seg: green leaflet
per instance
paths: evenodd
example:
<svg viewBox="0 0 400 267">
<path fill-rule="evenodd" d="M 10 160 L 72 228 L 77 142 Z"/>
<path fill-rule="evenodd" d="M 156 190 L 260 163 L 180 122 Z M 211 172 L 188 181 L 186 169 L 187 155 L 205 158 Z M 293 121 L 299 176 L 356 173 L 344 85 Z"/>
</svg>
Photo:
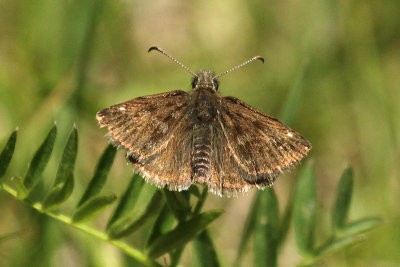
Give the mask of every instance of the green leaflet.
<svg viewBox="0 0 400 267">
<path fill-rule="evenodd" d="M 157 218 L 154 223 L 151 231 L 147 239 L 145 247 L 149 247 L 148 246 L 161 235 L 165 233 L 170 230 L 173 225 L 174 221 L 175 223 L 175 218 L 173 214 L 169 208 L 167 204 L 164 204 Z"/>
<path fill-rule="evenodd" d="M 191 208 L 188 199 L 185 197 L 184 192 L 175 192 L 164 189 L 163 192 L 166 199 L 168 205 L 175 216 L 179 221 L 184 221 L 186 217 L 190 214 L 191 214 Z"/>
<path fill-rule="evenodd" d="M 235 266 L 240 266 L 240 262 L 243 255 L 245 251 L 247 245 L 254 231 L 257 218 L 257 214 L 259 209 L 261 191 L 257 191 L 253 199 L 248 216 L 246 218 L 241 238 L 236 256 L 235 262 Z"/>
<path fill-rule="evenodd" d="M 46 138 L 35 154 L 30 164 L 26 175 L 24 179 L 24 185 L 27 189 L 29 193 L 34 186 L 38 183 L 51 155 L 57 133 L 57 128 L 55 124 L 48 134 Z"/>
<path fill-rule="evenodd" d="M 273 188 L 267 188 L 262 192 L 260 194 L 260 199 L 259 210 L 256 219 L 254 235 L 254 266 L 267 267 L 277 267 L 279 227 L 279 210 L 278 203 Z"/>
<path fill-rule="evenodd" d="M 100 213 L 106 208 L 112 204 L 117 198 L 115 194 L 107 194 L 103 195 L 98 195 L 91 198 L 82 205 L 77 209 L 72 217 L 72 221 L 75 223 L 81 223 L 89 220 L 95 216 Z"/>
<path fill-rule="evenodd" d="M 316 183 L 316 178 L 313 169 L 312 163 L 308 163 L 301 172 L 298 177 L 295 194 L 293 216 L 296 242 L 300 253 L 306 257 L 313 254 L 316 219 L 317 206 Z"/>
<path fill-rule="evenodd" d="M 119 219 L 130 213 L 133 209 L 138 198 L 143 187 L 144 181 L 138 174 L 134 174 L 131 179 L 129 184 L 126 190 L 120 199 L 118 204 L 115 210 L 109 220 L 108 220 L 106 229 L 109 230 L 113 223 Z"/>
<path fill-rule="evenodd" d="M 195 237 L 201 232 L 213 221 L 221 215 L 223 211 L 219 210 L 212 210 L 200 214 L 193 217 L 187 221 L 182 222 L 177 225 L 174 229 L 156 239 L 146 250 L 147 254 L 152 258 L 156 258 L 176 248 L 180 248 Z"/>
<path fill-rule="evenodd" d="M 93 177 L 78 204 L 78 207 L 82 205 L 87 201 L 98 194 L 99 194 L 105 183 L 109 172 L 112 166 L 116 153 L 116 149 L 112 145 L 108 145 L 104 151 L 97 164 Z"/>
<path fill-rule="evenodd" d="M 345 225 L 350 204 L 351 200 L 353 185 L 353 173 L 351 168 L 347 168 L 343 173 L 338 185 L 336 201 L 334 207 L 332 217 L 332 221 L 333 229 L 335 232 L 340 230 Z"/>
<path fill-rule="evenodd" d="M 217 255 L 216 250 L 209 233 L 207 230 L 203 230 L 193 241 L 193 246 L 196 258 L 199 266 L 216 267 L 220 266 Z"/>
<path fill-rule="evenodd" d="M 14 152 L 17 136 L 18 128 L 16 128 L 12 133 L 9 138 L 7 142 L 0 155 L 0 181 L 1 183 L 1 179 L 5 173 L 9 165 Z"/>
<path fill-rule="evenodd" d="M 114 222 L 110 228 L 109 227 L 108 233 L 110 238 L 115 239 L 123 237 L 128 235 L 136 230 L 144 224 L 151 218 L 158 214 L 162 206 L 162 196 L 160 192 L 156 191 L 151 199 L 144 212 L 140 214 L 134 212 L 133 216 L 129 214 Z"/>
<path fill-rule="evenodd" d="M 73 190 L 74 182 L 74 177 L 73 172 L 77 153 L 78 143 L 78 135 L 76 127 L 74 126 L 70 134 L 66 145 L 64 151 L 57 173 L 55 181 L 49 193 L 43 202 L 43 210 L 49 210 L 55 208 L 63 202 L 68 199 Z"/>
</svg>

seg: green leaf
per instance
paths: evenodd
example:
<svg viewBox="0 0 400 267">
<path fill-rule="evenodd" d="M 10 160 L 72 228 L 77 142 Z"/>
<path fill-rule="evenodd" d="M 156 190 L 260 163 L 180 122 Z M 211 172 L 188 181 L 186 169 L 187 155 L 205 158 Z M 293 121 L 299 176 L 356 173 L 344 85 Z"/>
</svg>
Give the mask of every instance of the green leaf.
<svg viewBox="0 0 400 267">
<path fill-rule="evenodd" d="M 144 181 L 138 174 L 134 174 L 131 179 L 127 189 L 126 190 L 120 199 L 118 205 L 107 223 L 107 225 L 106 229 L 109 230 L 113 223 L 123 217 L 130 213 L 133 209 L 142 189 L 142 188 Z"/>
<path fill-rule="evenodd" d="M 145 247 L 151 246 L 149 245 L 160 236 L 170 230 L 175 220 L 175 217 L 169 208 L 167 204 L 164 204 L 164 205 L 155 222 L 152 228 L 152 230 L 150 234 L 147 239 Z"/>
<path fill-rule="evenodd" d="M 73 172 L 77 153 L 78 143 L 78 135 L 76 127 L 74 126 L 70 134 L 66 145 L 64 151 L 62 158 L 60 162 L 55 181 L 52 188 L 51 187 L 50 192 L 45 199 L 43 203 L 43 209 L 48 210 L 55 208 L 63 202 L 68 199 L 68 198 L 72 192 L 74 183 L 74 177 Z"/>
<path fill-rule="evenodd" d="M 353 185 L 353 173 L 351 168 L 347 168 L 343 173 L 337 188 L 337 193 L 336 200 L 333 211 L 332 219 L 332 223 L 334 232 L 340 231 L 341 228 L 345 225 L 351 200 Z"/>
<path fill-rule="evenodd" d="M 110 228 L 109 227 L 108 233 L 109 237 L 113 239 L 117 239 L 128 235 L 138 229 L 150 219 L 158 214 L 162 206 L 162 196 L 160 192 L 156 191 L 153 196 L 146 208 L 142 214 L 134 211 L 132 215 L 128 215 L 114 222 Z"/>
<path fill-rule="evenodd" d="M 263 193 L 261 191 L 259 210 L 257 216 L 257 220 L 255 225 L 254 240 L 254 266 L 265 266 L 272 267 L 277 266 L 277 262 L 279 227 L 279 211 L 278 202 L 275 194 L 272 188 L 266 188 Z"/>
<path fill-rule="evenodd" d="M 338 233 L 339 236 L 346 236 L 358 234 L 363 233 L 367 231 L 369 231 L 376 227 L 382 223 L 382 219 L 375 217 L 369 217 L 371 218 L 366 218 L 355 221 L 347 224 L 343 227 L 342 227 Z"/>
<path fill-rule="evenodd" d="M 291 193 L 289 195 L 289 199 L 287 204 L 284 210 L 281 221 L 280 222 L 279 233 L 278 242 L 278 246 L 282 246 L 284 243 L 285 238 L 286 238 L 289 231 L 292 220 L 294 201 L 294 187 L 292 184 L 290 189 Z"/>
<path fill-rule="evenodd" d="M 26 175 L 24 179 L 24 185 L 29 192 L 37 184 L 40 179 L 43 172 L 47 164 L 53 149 L 54 144 L 57 133 L 57 128 L 55 124 L 48 134 L 45 140 L 39 148 L 35 154 L 30 164 Z"/>
<path fill-rule="evenodd" d="M 295 115 L 301 102 L 302 97 L 302 91 L 304 84 L 304 80 L 306 69 L 307 66 L 304 64 L 293 87 L 291 89 L 288 95 L 287 94 L 286 102 L 283 109 L 282 114 L 280 117 L 282 122 L 289 126 L 292 126 L 295 118 Z"/>
<path fill-rule="evenodd" d="M 107 146 L 98 162 L 96 168 L 94 175 L 89 184 L 78 204 L 78 208 L 80 206 L 93 197 L 99 194 L 105 183 L 109 172 L 112 166 L 116 152 L 117 151 L 111 144 Z"/>
<path fill-rule="evenodd" d="M 77 209 L 72 217 L 72 221 L 75 223 L 81 223 L 89 220 L 95 216 L 100 213 L 106 208 L 114 202 L 117 198 L 115 194 L 107 194 L 103 195 L 98 195 L 91 198 L 82 205 Z"/>
<path fill-rule="evenodd" d="M 17 133 L 18 129 L 17 127 L 10 136 L 7 142 L 0 155 L 0 182 L 1 180 L 1 179 L 5 173 L 9 165 L 14 152 L 17 137 Z"/>
<path fill-rule="evenodd" d="M 364 240 L 364 238 L 359 236 L 351 236 L 349 237 L 341 238 L 328 241 L 327 243 L 323 245 L 315 251 L 315 257 L 313 261 L 314 262 L 309 262 L 309 264 L 315 262 L 316 260 L 338 251 L 342 250 L 358 243 Z"/>
<path fill-rule="evenodd" d="M 215 248 L 212 241 L 208 231 L 204 229 L 193 241 L 193 246 L 197 261 L 199 266 L 216 267 L 220 266 L 216 252 Z"/>
<path fill-rule="evenodd" d="M 184 246 L 188 242 L 198 235 L 201 232 L 213 221 L 221 215 L 223 211 L 221 210 L 212 210 L 200 214 L 193 217 L 190 220 L 179 223 L 175 228 L 166 234 L 161 236 L 152 243 L 151 246 L 146 249 L 147 254 L 152 258 L 156 258 L 170 251 L 175 248 L 179 248 Z"/>
<path fill-rule="evenodd" d="M 240 266 L 241 259 L 246 249 L 246 247 L 250 238 L 254 231 L 256 222 L 257 220 L 257 213 L 259 209 L 261 193 L 263 193 L 261 191 L 257 191 L 254 197 L 251 205 L 250 210 L 245 222 L 241 238 L 236 256 L 235 262 L 234 266 Z"/>
<path fill-rule="evenodd" d="M 313 254 L 316 219 L 317 205 L 316 183 L 316 179 L 312 164 L 308 163 L 299 175 L 296 187 L 293 216 L 294 222 L 295 237 L 299 251 L 303 256 L 307 257 Z"/>
<path fill-rule="evenodd" d="M 17 195 L 18 199 L 24 199 L 26 198 L 28 194 L 28 190 L 25 187 L 23 183 L 23 181 L 21 177 L 13 177 L 12 180 L 13 184 L 14 183 L 16 191 L 17 191 Z"/>
<path fill-rule="evenodd" d="M 164 189 L 163 192 L 165 197 L 167 201 L 167 203 L 171 210 L 179 221 L 184 221 L 187 216 L 191 213 L 191 208 L 188 199 L 184 196 L 183 192 L 179 192 L 169 191 L 168 189 Z"/>
<path fill-rule="evenodd" d="M 198 200 L 194 209 L 193 214 L 196 215 L 200 213 L 206 199 L 208 194 L 208 188 L 209 187 L 205 186 L 201 194 L 198 198 Z"/>
<path fill-rule="evenodd" d="M 193 185 L 189 187 L 189 190 L 190 194 L 191 194 L 197 197 L 198 199 L 200 196 L 200 191 L 198 187 L 199 186 Z"/>
</svg>

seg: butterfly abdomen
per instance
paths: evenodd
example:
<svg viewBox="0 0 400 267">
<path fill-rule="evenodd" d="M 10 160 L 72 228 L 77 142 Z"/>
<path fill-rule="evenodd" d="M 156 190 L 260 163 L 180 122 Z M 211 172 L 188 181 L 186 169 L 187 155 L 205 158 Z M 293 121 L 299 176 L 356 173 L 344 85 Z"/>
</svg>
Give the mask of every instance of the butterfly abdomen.
<svg viewBox="0 0 400 267">
<path fill-rule="evenodd" d="M 204 183 L 210 175 L 211 165 L 210 167 L 211 144 L 211 131 L 209 125 L 205 124 L 195 124 L 193 128 L 193 136 L 192 159 L 191 163 L 192 167 L 192 177 L 193 179 Z"/>
</svg>

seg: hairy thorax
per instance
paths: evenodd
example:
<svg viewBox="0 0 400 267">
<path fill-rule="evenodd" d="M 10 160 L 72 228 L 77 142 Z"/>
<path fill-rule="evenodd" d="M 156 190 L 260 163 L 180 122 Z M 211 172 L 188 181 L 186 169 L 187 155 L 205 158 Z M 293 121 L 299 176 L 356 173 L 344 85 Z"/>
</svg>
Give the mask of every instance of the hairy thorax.
<svg viewBox="0 0 400 267">
<path fill-rule="evenodd" d="M 194 123 L 197 124 L 211 123 L 216 118 L 217 114 L 217 109 L 220 101 L 220 97 L 215 90 L 211 88 L 205 87 L 206 88 L 201 88 L 191 91 L 191 98 L 193 102 L 192 108 L 193 106 L 192 114 Z"/>
</svg>

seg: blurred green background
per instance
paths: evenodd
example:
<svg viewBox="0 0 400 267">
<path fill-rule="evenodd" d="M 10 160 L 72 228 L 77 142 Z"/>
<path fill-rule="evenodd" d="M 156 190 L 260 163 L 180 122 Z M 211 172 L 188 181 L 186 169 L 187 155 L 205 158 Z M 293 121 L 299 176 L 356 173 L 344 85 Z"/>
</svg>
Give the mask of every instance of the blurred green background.
<svg viewBox="0 0 400 267">
<path fill-rule="evenodd" d="M 54 153 L 44 175 L 51 184 L 69 131 L 75 121 L 80 135 L 76 174 L 75 203 L 62 205 L 66 213 L 73 207 L 91 177 L 97 160 L 107 143 L 104 130 L 98 128 L 95 114 L 100 109 L 135 97 L 178 89 L 189 90 L 191 75 L 160 54 L 146 52 L 150 46 L 158 45 L 192 69 L 210 68 L 219 73 L 256 55 L 265 56 L 265 64 L 254 63 L 220 79 L 220 94 L 234 96 L 275 117 L 280 117 L 288 95 L 293 88 L 299 88 L 298 109 L 291 126 L 312 142 L 314 148 L 308 158 L 314 161 L 318 180 L 319 214 L 318 237 L 327 236 L 330 220 L 328 213 L 332 206 L 337 183 L 344 168 L 350 164 L 355 170 L 355 189 L 350 212 L 351 218 L 375 215 L 384 219 L 384 225 L 367 235 L 366 241 L 343 252 L 330 256 L 323 262 L 328 266 L 397 266 L 400 261 L 400 176 L 400 133 L 400 2 L 395 0 L 323 1 L 238 1 L 204 0 L 200 1 L 42 0 L 1 0 L 0 5 L 0 150 L 14 127 L 20 127 L 16 151 L 7 176 L 23 175 L 34 152 L 45 137 L 53 122 L 57 121 L 59 132 Z M 0 191 L 0 235 L 18 231 L 17 237 L 0 241 L 0 266 L 125 266 L 134 264 L 115 248 L 39 214 Z M 205 208 L 223 207 L 226 213 L 212 225 L 211 232 L 221 261 L 225 267 L 232 263 L 252 197 L 253 191 L 247 196 L 231 199 L 209 196 Z M 119 152 L 105 190 L 119 193 L 125 188 L 133 169 L 126 165 L 123 153 Z M 291 195 L 290 186 L 300 166 L 290 173 L 281 177 L 274 187 L 282 208 Z M 279 258 L 280 266 L 292 266 L 299 262 L 292 230 Z M 184 254 L 184 265 L 191 265 L 192 252 L 188 247 Z M 144 243 L 144 236 L 137 234 L 130 241 L 139 246 Z M 94 223 L 99 228 L 104 227 L 105 220 L 100 216 Z M 251 246 L 245 259 L 252 263 Z"/>
</svg>

